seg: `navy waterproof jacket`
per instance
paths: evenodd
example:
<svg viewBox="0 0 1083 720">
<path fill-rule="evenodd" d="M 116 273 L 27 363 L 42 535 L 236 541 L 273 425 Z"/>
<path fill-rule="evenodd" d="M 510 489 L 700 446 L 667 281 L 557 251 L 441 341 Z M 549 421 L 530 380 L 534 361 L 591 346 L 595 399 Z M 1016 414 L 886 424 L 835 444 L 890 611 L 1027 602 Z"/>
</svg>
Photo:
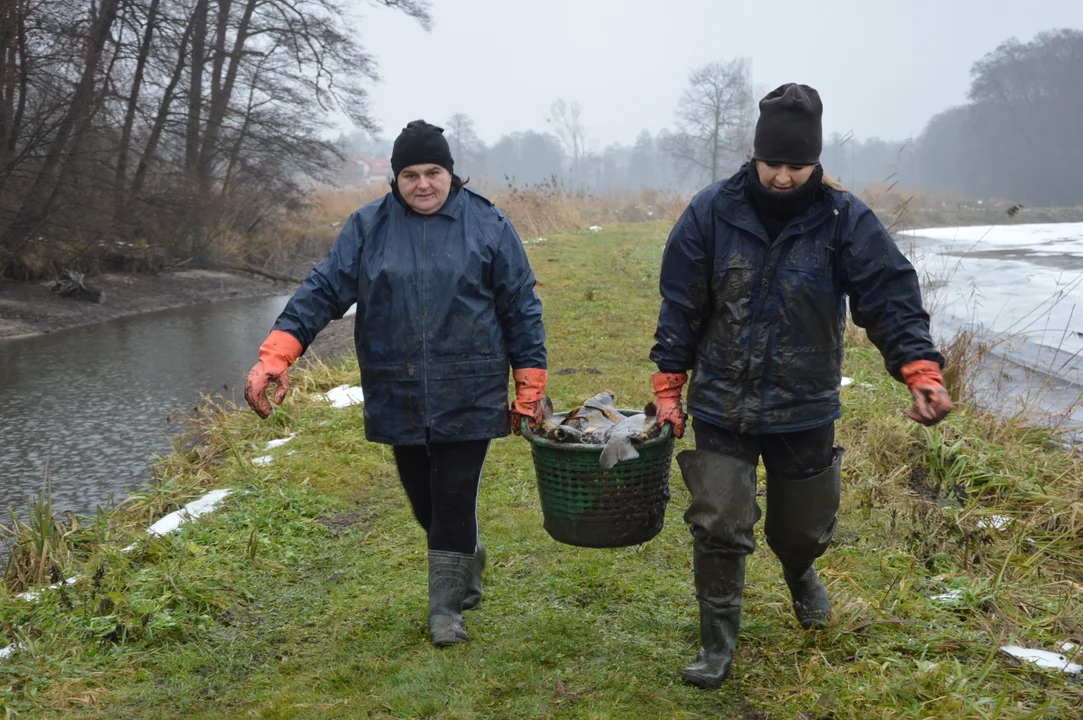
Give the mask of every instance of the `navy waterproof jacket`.
<svg viewBox="0 0 1083 720">
<path fill-rule="evenodd" d="M 813 428 L 841 417 L 840 391 L 847 295 L 855 324 L 863 328 L 883 356 L 888 373 L 901 382 L 900 368 L 913 360 L 945 361 L 932 342 L 916 272 L 872 211 L 854 195 L 824 186 L 807 212 L 791 221 L 772 243 L 751 206 L 748 191 L 748 164 L 732 177 L 709 186 L 696 195 L 671 232 L 664 251 L 660 282 L 662 302 L 651 358 L 662 372 L 692 372 L 687 399 L 689 414 L 729 431 L 756 434 L 791 432 Z"/>
<path fill-rule="evenodd" d="M 468 189 L 453 190 L 443 208 L 432 216 L 417 215 L 391 193 L 352 214 L 326 258 L 313 269 L 272 327 L 294 335 L 305 349 L 332 319 L 339 319 L 356 302 L 355 339 L 363 389 L 366 438 L 377 443 L 405 445 L 485 439 L 506 436 L 510 430 L 508 396 L 509 368 L 547 368 L 541 303 L 535 291 L 535 279 L 523 246 L 511 223 L 490 201 Z"/>
</svg>

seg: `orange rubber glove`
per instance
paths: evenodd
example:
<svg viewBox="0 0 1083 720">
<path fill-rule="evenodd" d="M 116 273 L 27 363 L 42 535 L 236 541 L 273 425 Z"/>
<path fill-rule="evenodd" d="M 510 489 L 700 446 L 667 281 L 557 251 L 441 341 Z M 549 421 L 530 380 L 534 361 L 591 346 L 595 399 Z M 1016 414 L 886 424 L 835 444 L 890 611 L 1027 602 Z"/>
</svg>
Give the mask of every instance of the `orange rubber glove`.
<svg viewBox="0 0 1083 720">
<path fill-rule="evenodd" d="M 526 368 L 513 370 L 513 374 L 516 390 L 516 397 L 511 410 L 511 424 L 514 434 L 521 435 L 521 418 L 528 417 L 528 424 L 532 429 L 538 427 L 543 419 L 543 411 L 541 401 L 544 395 L 547 381 L 547 370 Z"/>
<path fill-rule="evenodd" d="M 912 420 L 926 426 L 931 426 L 940 422 L 950 413 L 953 405 L 942 376 L 939 363 L 927 360 L 918 360 L 907 364 L 901 370 L 901 374 L 913 397 L 913 406 L 905 412 Z"/>
<path fill-rule="evenodd" d="M 277 385 L 273 400 L 277 406 L 283 402 L 289 389 L 288 369 L 300 357 L 303 347 L 292 334 L 274 329 L 259 349 L 259 361 L 252 369 L 247 378 L 244 395 L 251 408 L 262 418 L 266 419 L 273 412 L 266 395 L 271 381 Z"/>
<path fill-rule="evenodd" d="M 678 438 L 683 437 L 685 426 L 686 415 L 683 410 L 681 399 L 681 391 L 687 380 L 687 373 L 672 373 L 656 372 L 651 375 L 653 391 L 657 399 L 657 415 L 659 423 L 663 425 L 667 423 L 671 424 L 674 436 Z"/>
</svg>

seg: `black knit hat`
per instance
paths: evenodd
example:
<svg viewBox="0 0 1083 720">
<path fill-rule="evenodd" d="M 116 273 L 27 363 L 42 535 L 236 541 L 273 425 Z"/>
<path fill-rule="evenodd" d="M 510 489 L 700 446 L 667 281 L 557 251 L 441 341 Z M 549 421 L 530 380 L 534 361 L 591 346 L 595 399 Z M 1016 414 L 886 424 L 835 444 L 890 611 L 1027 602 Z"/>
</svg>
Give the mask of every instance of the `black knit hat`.
<svg viewBox="0 0 1083 720">
<path fill-rule="evenodd" d="M 822 104 L 818 91 L 806 85 L 791 83 L 776 88 L 759 102 L 760 114 L 756 127 L 754 143 L 754 158 L 771 164 L 818 165 L 822 148 Z"/>
<path fill-rule="evenodd" d="M 453 174 L 453 160 L 447 139 L 443 135 L 444 129 L 421 120 L 415 120 L 406 125 L 394 142 L 391 160 L 392 170 L 396 178 L 404 168 L 414 165 L 432 163 L 443 167 Z"/>
</svg>

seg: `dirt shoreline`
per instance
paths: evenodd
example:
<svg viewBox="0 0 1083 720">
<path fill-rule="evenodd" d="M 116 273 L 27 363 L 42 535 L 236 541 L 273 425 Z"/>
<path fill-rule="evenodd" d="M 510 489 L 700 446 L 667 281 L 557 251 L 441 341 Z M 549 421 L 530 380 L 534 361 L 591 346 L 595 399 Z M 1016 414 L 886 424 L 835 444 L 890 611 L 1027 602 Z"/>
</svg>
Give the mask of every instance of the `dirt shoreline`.
<svg viewBox="0 0 1083 720">
<path fill-rule="evenodd" d="M 18 283 L 0 284 L 0 342 L 39 335 L 75 327 L 84 326 L 141 313 L 232 299 L 292 294 L 298 288 L 295 284 L 213 270 L 186 270 L 156 275 L 112 273 L 87 278 L 87 284 L 105 291 L 104 302 L 98 303 L 61 297 L 51 292 L 48 283 Z"/>
</svg>

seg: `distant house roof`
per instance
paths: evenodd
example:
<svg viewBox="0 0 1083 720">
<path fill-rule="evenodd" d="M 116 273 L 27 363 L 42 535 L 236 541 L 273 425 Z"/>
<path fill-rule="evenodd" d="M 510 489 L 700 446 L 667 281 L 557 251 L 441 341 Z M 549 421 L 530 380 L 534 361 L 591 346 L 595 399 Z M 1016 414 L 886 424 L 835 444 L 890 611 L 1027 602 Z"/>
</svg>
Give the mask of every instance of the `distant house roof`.
<svg viewBox="0 0 1083 720">
<path fill-rule="evenodd" d="M 361 154 L 354 157 L 354 163 L 360 165 L 364 165 L 370 174 L 384 174 L 391 168 L 391 161 L 387 158 L 374 158 Z"/>
</svg>

